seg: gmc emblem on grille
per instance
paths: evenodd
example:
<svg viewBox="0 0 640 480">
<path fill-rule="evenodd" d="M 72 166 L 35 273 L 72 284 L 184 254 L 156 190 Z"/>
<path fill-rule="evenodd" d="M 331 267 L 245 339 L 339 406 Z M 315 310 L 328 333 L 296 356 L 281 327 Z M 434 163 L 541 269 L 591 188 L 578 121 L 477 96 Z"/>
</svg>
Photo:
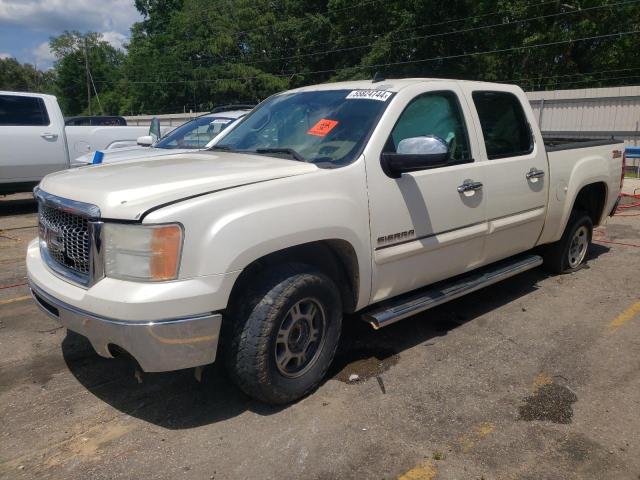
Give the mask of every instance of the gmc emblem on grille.
<svg viewBox="0 0 640 480">
<path fill-rule="evenodd" d="M 62 253 L 65 251 L 64 242 L 64 238 L 57 232 L 47 227 L 43 227 L 45 243 L 49 246 L 54 248 L 58 252 Z"/>
</svg>

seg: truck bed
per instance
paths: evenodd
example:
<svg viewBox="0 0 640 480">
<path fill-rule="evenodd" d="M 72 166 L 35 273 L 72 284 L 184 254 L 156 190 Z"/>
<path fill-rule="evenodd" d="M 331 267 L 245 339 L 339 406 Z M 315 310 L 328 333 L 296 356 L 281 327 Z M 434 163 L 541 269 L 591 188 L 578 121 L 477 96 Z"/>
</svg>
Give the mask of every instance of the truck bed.
<svg viewBox="0 0 640 480">
<path fill-rule="evenodd" d="M 613 138 L 603 139 L 598 139 L 582 137 L 581 138 L 575 137 L 566 137 L 550 136 L 543 133 L 543 137 L 545 148 L 547 152 L 585 148 L 592 147 L 619 144 L 623 141 L 612 137 Z"/>
<path fill-rule="evenodd" d="M 544 228 L 537 244 L 551 243 L 560 239 L 572 210 L 575 200 L 579 194 L 584 181 L 573 181 L 578 171 L 585 179 L 590 178 L 589 183 L 593 183 L 592 177 L 596 176 L 600 177 L 599 187 L 604 189 L 605 198 L 602 214 L 610 214 L 620 191 L 620 173 L 622 169 L 622 152 L 624 145 L 622 140 L 612 138 L 604 139 L 566 137 L 562 136 L 543 135 L 543 139 L 547 153 L 549 168 L 548 182 L 550 194 Z M 605 218 L 601 216 L 598 220 L 594 219 L 593 223 L 597 224 Z M 619 154 L 613 152 L 617 150 Z"/>
</svg>

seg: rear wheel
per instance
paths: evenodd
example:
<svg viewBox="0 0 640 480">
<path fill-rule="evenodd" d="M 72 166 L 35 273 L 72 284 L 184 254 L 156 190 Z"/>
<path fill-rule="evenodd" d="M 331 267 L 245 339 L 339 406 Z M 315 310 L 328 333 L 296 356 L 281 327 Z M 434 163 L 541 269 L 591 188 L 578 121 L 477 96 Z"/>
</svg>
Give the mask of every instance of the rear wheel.
<svg viewBox="0 0 640 480">
<path fill-rule="evenodd" d="M 227 368 L 233 380 L 247 394 L 266 403 L 279 404 L 292 402 L 306 395 L 319 385 L 333 359 L 340 335 L 342 315 L 341 299 L 337 288 L 330 278 L 311 267 L 300 265 L 289 265 L 258 274 L 254 284 L 246 289 L 230 308 L 227 316 L 229 341 L 225 354 Z"/>
<path fill-rule="evenodd" d="M 580 268 L 586 256 L 592 236 L 593 225 L 591 219 L 586 213 L 579 211 L 574 211 L 571 215 L 564 233 L 562 237 L 559 241 L 547 246 L 543 254 L 545 268 L 554 273 L 559 273 L 575 271 Z"/>
</svg>

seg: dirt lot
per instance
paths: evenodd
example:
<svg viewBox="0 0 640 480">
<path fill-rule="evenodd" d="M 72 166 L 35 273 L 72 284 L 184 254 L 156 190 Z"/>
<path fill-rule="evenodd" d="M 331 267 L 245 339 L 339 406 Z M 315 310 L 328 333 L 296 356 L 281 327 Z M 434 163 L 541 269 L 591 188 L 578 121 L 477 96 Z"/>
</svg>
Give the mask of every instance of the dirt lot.
<svg viewBox="0 0 640 480">
<path fill-rule="evenodd" d="M 615 217 L 597 231 L 587 266 L 575 274 L 551 277 L 538 269 L 377 332 L 355 318 L 349 322 L 331 378 L 308 398 L 286 408 L 270 408 L 250 400 L 230 384 L 219 365 L 207 367 L 199 384 L 191 371 L 144 375 L 140 384 L 127 361 L 100 359 L 83 338 L 66 332 L 38 310 L 28 297 L 23 256 L 27 241 L 36 235 L 34 205 L 25 195 L 0 200 L 0 477 L 10 479 L 159 479 L 331 479 L 335 478 L 382 479 L 640 479 L 640 216 Z M 358 382 L 347 382 L 353 372 L 361 377 Z"/>
</svg>

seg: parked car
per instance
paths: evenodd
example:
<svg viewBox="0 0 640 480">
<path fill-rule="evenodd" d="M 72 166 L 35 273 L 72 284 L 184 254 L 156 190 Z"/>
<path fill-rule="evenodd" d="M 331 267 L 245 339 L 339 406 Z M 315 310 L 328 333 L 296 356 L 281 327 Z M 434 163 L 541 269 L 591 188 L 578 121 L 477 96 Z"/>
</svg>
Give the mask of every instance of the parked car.
<svg viewBox="0 0 640 480">
<path fill-rule="evenodd" d="M 215 361 L 220 346 L 230 375 L 248 395 L 273 404 L 292 402 L 311 392 L 322 380 L 333 359 L 345 319 L 359 317 L 378 328 L 543 264 L 552 272 L 576 271 L 583 264 L 594 226 L 603 223 L 618 202 L 623 168 L 622 143 L 616 140 L 544 139 L 523 90 L 513 85 L 452 80 L 406 79 L 377 82 L 357 81 L 310 86 L 273 95 L 216 140 L 210 150 L 66 171 L 46 176 L 35 193 L 39 203 L 40 238 L 29 243 L 26 261 L 30 286 L 37 304 L 64 326 L 88 338 L 99 355 L 109 357 L 124 349 L 147 371 L 154 372 L 201 366 Z"/>
<path fill-rule="evenodd" d="M 65 125 L 68 126 L 127 126 L 126 118 L 119 116 L 75 116 L 65 118 Z"/>
<path fill-rule="evenodd" d="M 138 145 L 105 151 L 100 163 L 112 163 L 139 158 L 147 158 L 163 156 L 178 153 L 182 153 L 205 148 L 211 143 L 216 136 L 235 121 L 247 114 L 254 107 L 251 105 L 229 105 L 215 108 L 212 112 L 194 118 L 172 130 L 155 142 L 150 135 L 141 137 L 137 141 Z M 91 164 L 94 158 L 94 153 L 88 153 L 77 158 L 72 162 L 72 166 L 79 166 Z"/>
<path fill-rule="evenodd" d="M 113 145 L 135 144 L 137 137 L 148 133 L 148 127 L 128 126 L 66 126 L 61 110 L 54 96 L 42 94 L 0 91 L 0 194 L 7 194 L 24 191 L 30 191 L 46 174 L 68 168 L 71 160 L 82 154 L 100 149 L 106 149 Z"/>
</svg>

